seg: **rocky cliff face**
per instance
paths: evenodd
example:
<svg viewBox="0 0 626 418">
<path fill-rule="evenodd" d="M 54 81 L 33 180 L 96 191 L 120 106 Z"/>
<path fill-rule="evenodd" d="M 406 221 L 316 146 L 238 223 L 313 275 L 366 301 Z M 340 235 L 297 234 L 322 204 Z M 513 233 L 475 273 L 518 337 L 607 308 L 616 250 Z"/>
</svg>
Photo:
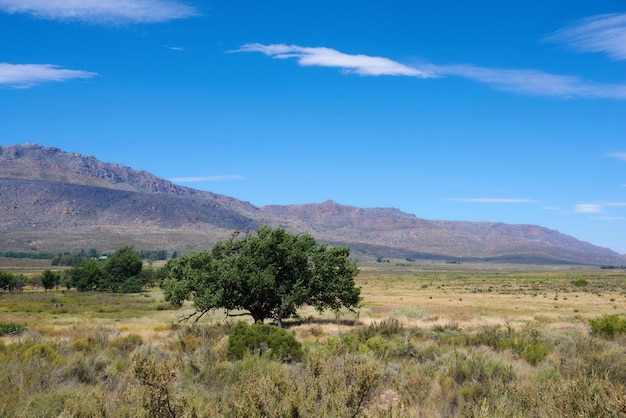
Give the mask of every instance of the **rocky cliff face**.
<svg viewBox="0 0 626 418">
<path fill-rule="evenodd" d="M 356 208 L 329 201 L 315 204 L 257 207 L 234 198 L 179 186 L 146 172 L 115 164 L 101 162 L 94 158 L 34 144 L 0 147 L 0 250 L 75 251 L 92 248 L 107 250 L 128 244 L 147 249 L 158 248 L 183 251 L 210 247 L 218 240 L 225 239 L 235 230 L 255 229 L 264 224 L 283 226 L 294 232 L 312 234 L 316 239 L 336 244 L 347 245 L 357 252 L 370 255 L 431 258 L 496 259 L 512 261 L 544 261 L 592 264 L 626 264 L 624 257 L 613 252 L 539 226 L 465 222 L 430 221 L 390 208 Z"/>
</svg>

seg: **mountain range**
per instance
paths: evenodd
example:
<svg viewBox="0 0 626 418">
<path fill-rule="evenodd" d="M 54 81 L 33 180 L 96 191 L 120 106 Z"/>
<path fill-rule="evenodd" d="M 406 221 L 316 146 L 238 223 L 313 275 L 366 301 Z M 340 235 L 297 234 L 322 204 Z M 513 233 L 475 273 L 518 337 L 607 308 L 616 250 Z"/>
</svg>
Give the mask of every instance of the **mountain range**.
<svg viewBox="0 0 626 418">
<path fill-rule="evenodd" d="M 553 230 L 534 225 L 515 225 L 499 223 L 426 220 L 393 208 L 360 208 L 329 201 L 309 204 L 256 206 L 235 198 L 176 185 L 169 181 L 119 164 L 101 162 L 95 158 L 35 144 L 0 146 L 0 251 L 75 252 L 94 248 L 100 251 L 111 251 L 123 245 L 133 245 L 138 249 L 163 249 L 180 252 L 210 248 L 216 241 L 227 239 L 236 230 L 253 230 L 262 225 L 281 226 L 292 232 L 310 234 L 320 241 L 335 245 L 349 246 L 354 254 L 389 258 L 394 257 L 420 259 L 496 261 L 546 263 L 568 263 L 598 265 L 625 265 L 626 257 L 606 248 L 599 247 Z"/>
</svg>

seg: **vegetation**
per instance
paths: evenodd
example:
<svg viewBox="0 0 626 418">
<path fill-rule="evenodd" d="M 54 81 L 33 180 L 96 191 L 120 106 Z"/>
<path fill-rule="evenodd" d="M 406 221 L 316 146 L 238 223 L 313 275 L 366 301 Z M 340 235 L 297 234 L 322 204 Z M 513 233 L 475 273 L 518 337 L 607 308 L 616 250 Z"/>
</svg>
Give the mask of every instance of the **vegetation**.
<svg viewBox="0 0 626 418">
<path fill-rule="evenodd" d="M 7 290 L 11 292 L 15 291 L 19 291 L 23 289 L 25 282 L 25 277 L 22 275 L 17 275 L 6 272 L 0 271 L 0 290 Z"/>
<path fill-rule="evenodd" d="M 348 259 L 350 249 L 342 247 L 330 247 L 317 243 L 310 235 L 293 235 L 280 228 L 273 230 L 269 227 L 260 227 L 256 235 L 246 234 L 242 239 L 235 233 L 230 241 L 217 243 L 210 252 L 194 253 L 169 262 L 170 278 L 162 283 L 166 300 L 179 307 L 187 300 L 192 300 L 196 309 L 189 317 L 197 316 L 196 320 L 213 309 L 224 309 L 228 316 L 235 310 L 243 310 L 257 322 L 270 318 L 275 320 L 278 326 L 282 326 L 283 320 L 297 316 L 297 308 L 305 304 L 313 306 L 320 312 L 327 308 L 337 311 L 343 307 L 353 309 L 358 306 L 360 290 L 355 287 L 354 278 L 358 272 L 356 264 Z"/>
<path fill-rule="evenodd" d="M 590 319 L 589 322 L 590 327 L 593 334 L 611 338 L 626 334 L 626 319 L 620 319 L 618 315 L 614 314 L 609 315 L 605 314 L 600 318 L 594 319 Z"/>
<path fill-rule="evenodd" d="M 17 335 L 21 334 L 27 330 L 26 326 L 22 324 L 12 323 L 0 323 L 0 338 L 1 336 L 10 335 Z"/>
<path fill-rule="evenodd" d="M 95 260 L 97 258 L 97 254 L 92 257 L 82 252 L 78 254 L 65 253 L 56 255 L 51 261 L 51 266 L 75 266 L 83 263 L 91 259 Z"/>
<path fill-rule="evenodd" d="M 56 272 L 47 269 L 42 272 L 41 277 L 40 276 L 41 283 L 45 290 L 50 290 L 56 288 L 60 284 L 61 278 L 60 273 Z"/>
<path fill-rule="evenodd" d="M 235 417 L 297 416 L 302 417 L 516 417 L 565 416 L 626 417 L 626 334 L 607 334 L 597 330 L 621 328 L 626 310 L 626 276 L 619 271 L 569 269 L 548 271 L 543 267 L 497 266 L 449 265 L 444 262 L 412 267 L 360 262 L 361 273 L 354 280 L 362 290 L 363 303 L 356 314 L 346 309 L 317 315 L 313 307 L 301 306 L 299 319 L 284 319 L 285 330 L 266 324 L 240 322 L 209 312 L 193 325 L 179 323 L 176 312 L 159 289 L 148 289 L 140 294 L 34 289 L 27 283 L 41 272 L 24 272 L 27 285 L 23 292 L 0 293 L 0 328 L 16 328 L 0 338 L 0 416 L 36 417 L 40 416 Z M 182 306 L 183 315 L 194 313 L 195 307 Z M 573 284 L 584 278 L 586 286 Z"/>
<path fill-rule="evenodd" d="M 141 291 L 145 283 L 141 277 L 143 266 L 142 260 L 135 254 L 130 246 L 123 246 L 103 262 L 89 258 L 68 271 L 68 279 L 66 283 L 68 288 L 74 287 L 80 291 L 88 291 L 93 290 L 132 293 Z"/>
<path fill-rule="evenodd" d="M 54 256 L 53 254 L 40 252 L 28 252 L 6 251 L 0 251 L 0 257 L 13 258 L 41 259 L 48 260 L 52 259 Z"/>
<path fill-rule="evenodd" d="M 281 361 L 301 361 L 303 354 L 301 343 L 295 339 L 295 335 L 277 327 L 267 324 L 256 323 L 250 326 L 241 320 L 231 328 L 228 344 L 227 353 L 228 358 L 232 360 L 242 359 L 248 354 L 266 355 L 271 358 Z"/>
</svg>

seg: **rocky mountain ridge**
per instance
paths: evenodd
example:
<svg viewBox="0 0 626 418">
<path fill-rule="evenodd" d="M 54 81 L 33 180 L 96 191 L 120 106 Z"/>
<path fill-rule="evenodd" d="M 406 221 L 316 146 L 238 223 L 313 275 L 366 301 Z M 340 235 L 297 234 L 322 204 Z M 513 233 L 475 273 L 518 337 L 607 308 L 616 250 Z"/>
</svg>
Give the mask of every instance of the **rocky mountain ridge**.
<svg viewBox="0 0 626 418">
<path fill-rule="evenodd" d="M 261 225 L 283 226 L 294 232 L 311 234 L 320 241 L 349 246 L 358 254 L 420 258 L 467 259 L 594 264 L 626 264 L 624 257 L 608 249 L 595 246 L 549 229 L 533 225 L 514 225 L 484 222 L 430 221 L 390 208 L 358 208 L 329 201 L 312 204 L 258 207 L 234 198 L 180 186 L 146 172 L 115 164 L 102 162 L 91 156 L 85 156 L 35 144 L 0 146 L 0 250 L 76 251 L 81 249 L 96 248 L 103 250 L 129 244 L 142 248 L 187 251 L 209 247 L 218 240 L 225 239 L 235 230 L 254 229 Z"/>
</svg>

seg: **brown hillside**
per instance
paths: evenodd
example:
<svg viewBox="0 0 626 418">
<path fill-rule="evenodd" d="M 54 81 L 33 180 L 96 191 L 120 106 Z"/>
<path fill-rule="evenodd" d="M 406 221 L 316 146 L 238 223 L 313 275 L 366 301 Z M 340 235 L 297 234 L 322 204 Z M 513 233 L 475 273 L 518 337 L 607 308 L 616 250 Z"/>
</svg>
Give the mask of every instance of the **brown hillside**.
<svg viewBox="0 0 626 418">
<path fill-rule="evenodd" d="M 36 250 L 54 252 L 96 248 L 103 251 L 130 244 L 142 249 L 164 249 L 186 251 L 209 247 L 218 240 L 225 239 L 235 230 L 254 229 L 263 224 L 285 227 L 295 232 L 312 234 L 318 240 L 349 246 L 359 253 L 388 257 L 450 258 L 518 261 L 565 262 L 589 264 L 626 264 L 625 258 L 610 250 L 592 245 L 552 230 L 532 225 L 510 225 L 498 223 L 433 221 L 421 219 L 396 209 L 382 208 L 362 209 L 328 201 L 316 204 L 256 207 L 246 202 L 229 197 L 179 186 L 146 172 L 115 164 L 101 162 L 94 158 L 35 144 L 0 146 L 0 251 Z"/>
</svg>

